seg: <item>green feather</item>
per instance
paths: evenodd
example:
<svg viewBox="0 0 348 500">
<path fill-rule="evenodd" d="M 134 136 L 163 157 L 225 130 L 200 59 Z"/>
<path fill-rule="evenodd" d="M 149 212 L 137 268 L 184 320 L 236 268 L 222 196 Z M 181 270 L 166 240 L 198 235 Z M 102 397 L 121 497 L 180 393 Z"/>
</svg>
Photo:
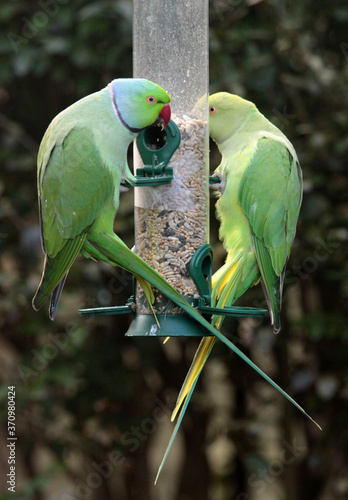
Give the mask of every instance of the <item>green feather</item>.
<svg viewBox="0 0 348 500">
<path fill-rule="evenodd" d="M 94 141 L 92 132 L 88 129 L 77 129 L 73 128 L 68 134 L 61 145 L 53 148 L 50 158 L 41 182 L 41 204 L 46 207 L 42 212 L 42 218 L 44 230 L 43 237 L 46 251 L 50 256 L 54 257 L 69 239 L 73 238 L 86 231 L 94 222 L 106 200 L 112 197 L 116 180 L 104 164 Z"/>
<path fill-rule="evenodd" d="M 271 315 L 271 321 L 273 325 L 274 331 L 277 334 L 280 330 L 280 313 L 281 305 L 280 300 L 281 288 L 281 282 L 280 277 L 274 271 L 270 255 L 262 241 L 254 236 L 253 238 L 256 257 L 261 274 L 264 291 Z"/>
<path fill-rule="evenodd" d="M 39 310 L 47 299 L 59 284 L 69 270 L 83 246 L 86 237 L 86 233 L 66 242 L 63 248 L 58 252 L 54 258 L 52 258 L 46 255 L 42 279 L 32 302 L 34 310 Z"/>
</svg>

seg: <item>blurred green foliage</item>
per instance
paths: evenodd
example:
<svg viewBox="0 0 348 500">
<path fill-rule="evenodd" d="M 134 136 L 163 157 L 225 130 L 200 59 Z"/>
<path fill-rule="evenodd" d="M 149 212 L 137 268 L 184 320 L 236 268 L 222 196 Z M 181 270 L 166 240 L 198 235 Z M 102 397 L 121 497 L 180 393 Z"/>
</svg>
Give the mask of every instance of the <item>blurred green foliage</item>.
<svg viewBox="0 0 348 500">
<path fill-rule="evenodd" d="M 0 3 L 0 359 L 1 401 L 7 401 L 7 385 L 16 385 L 17 485 L 18 498 L 43 500 L 77 498 L 146 500 L 151 498 L 185 500 L 266 498 L 250 479 L 264 470 L 269 484 L 275 479 L 260 445 L 266 424 L 256 409 L 269 404 L 282 437 L 291 443 L 299 428 L 307 449 L 278 476 L 284 492 L 271 498 L 293 500 L 348 498 L 347 454 L 348 342 L 347 310 L 348 282 L 347 240 L 348 236 L 347 168 L 348 150 L 348 6 L 343 2 L 326 0 L 295 2 L 284 0 L 217 0 L 210 2 L 210 91 L 227 90 L 248 98 L 292 140 L 304 170 L 305 192 L 297 235 L 288 268 L 281 335 L 275 339 L 266 324 L 226 321 L 225 332 L 236 331 L 244 348 L 302 404 L 325 429 L 320 435 L 295 411 L 271 393 L 263 398 L 259 378 L 220 345 L 215 348 L 212 358 L 226 368 L 225 380 L 233 389 L 234 408 L 229 413 L 228 424 L 209 424 L 215 411 L 204 384 L 198 387 L 182 429 L 187 449 L 174 489 L 153 491 L 148 454 L 160 426 L 153 413 L 158 408 L 167 419 L 197 342 L 193 340 L 175 341 L 166 349 L 155 339 L 124 339 L 128 318 L 81 319 L 76 311 L 80 308 L 124 303 L 132 291 L 132 280 L 125 272 L 81 259 L 71 269 L 55 323 L 48 321 L 46 309 L 34 314 L 30 303 L 40 277 L 42 263 L 36 196 L 36 155 L 40 140 L 51 119 L 69 104 L 107 84 L 111 79 L 132 75 L 132 1 L 16 0 Z M 133 196 L 131 191 L 123 194 L 115 230 L 130 247 L 133 241 Z M 222 435 L 235 450 L 222 471 L 214 467 L 208 452 Z M 113 452 L 120 452 L 113 467 L 113 475 L 88 491 L 87 478 Z M 225 258 L 218 239 L 212 199 L 211 240 L 216 252 L 216 268 Z M 260 307 L 265 303 L 259 286 L 244 296 L 241 303 Z M 3 432 L 6 437 L 6 404 L 0 410 Z M 216 150 L 212 147 L 212 171 L 220 161 Z M 7 469 L 7 449 L 0 453 L 4 474 Z M 1 499 L 13 498 L 12 493 L 2 494 Z M 2 484 L 7 492 L 5 476 Z"/>
</svg>

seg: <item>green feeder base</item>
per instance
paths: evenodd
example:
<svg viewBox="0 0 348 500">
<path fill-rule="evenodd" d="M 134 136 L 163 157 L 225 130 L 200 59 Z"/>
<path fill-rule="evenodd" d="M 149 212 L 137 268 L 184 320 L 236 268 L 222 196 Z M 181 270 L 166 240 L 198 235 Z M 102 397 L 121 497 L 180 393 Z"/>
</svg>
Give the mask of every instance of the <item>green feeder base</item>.
<svg viewBox="0 0 348 500">
<path fill-rule="evenodd" d="M 156 314 L 160 329 L 153 314 L 135 314 L 135 299 L 132 295 L 125 306 L 119 306 L 85 309 L 79 311 L 82 316 L 86 317 L 104 315 L 116 315 L 133 314 L 134 318 L 125 336 L 143 336 L 176 337 L 195 336 L 199 337 L 206 336 L 212 336 L 209 332 L 187 314 Z M 208 321 L 211 316 L 218 315 L 243 318 L 247 317 L 254 318 L 264 318 L 269 312 L 265 309 L 246 307 L 226 306 L 223 308 L 210 307 L 211 272 L 213 255 L 213 251 L 209 244 L 204 244 L 196 251 L 191 260 L 190 265 L 190 273 L 200 295 L 199 300 L 192 297 L 186 297 L 186 300 L 202 314 Z"/>
<path fill-rule="evenodd" d="M 185 314 L 177 314 L 157 315 L 157 319 L 161 328 L 159 328 L 153 315 L 143 314 L 136 314 L 135 317 L 128 330 L 125 336 L 148 336 L 173 337 L 194 336 L 201 337 L 210 335 L 208 331 L 206 330 L 194 320 Z"/>
</svg>

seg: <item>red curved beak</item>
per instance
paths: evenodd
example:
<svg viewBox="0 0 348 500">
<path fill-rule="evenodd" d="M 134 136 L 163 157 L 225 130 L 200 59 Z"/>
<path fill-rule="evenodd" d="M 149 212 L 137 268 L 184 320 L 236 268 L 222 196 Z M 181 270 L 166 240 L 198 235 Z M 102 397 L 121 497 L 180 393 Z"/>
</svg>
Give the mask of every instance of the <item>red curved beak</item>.
<svg viewBox="0 0 348 500">
<path fill-rule="evenodd" d="M 162 109 L 162 110 L 159 115 L 159 118 L 163 128 L 166 128 L 170 120 L 171 116 L 171 109 L 169 104 L 165 104 Z"/>
</svg>

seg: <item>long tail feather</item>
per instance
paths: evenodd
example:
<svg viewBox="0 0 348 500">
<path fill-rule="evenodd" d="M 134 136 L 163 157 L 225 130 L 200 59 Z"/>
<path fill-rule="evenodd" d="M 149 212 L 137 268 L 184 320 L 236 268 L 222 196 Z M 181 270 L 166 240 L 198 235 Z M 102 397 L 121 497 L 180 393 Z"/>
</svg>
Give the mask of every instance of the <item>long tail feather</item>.
<svg viewBox="0 0 348 500">
<path fill-rule="evenodd" d="M 178 397 L 177 403 L 172 415 L 172 421 L 182 407 L 179 416 L 156 477 L 156 483 L 163 467 L 177 433 L 200 374 L 208 358 L 217 337 L 234 352 L 239 356 L 293 404 L 314 423 L 320 428 L 318 424 L 282 389 L 229 340 L 211 325 L 214 331 L 214 337 L 206 337 L 202 339 Z M 225 267 L 225 273 L 228 274 L 228 281 L 225 274 L 220 272 L 217 279 L 213 277 L 213 281 L 215 285 L 213 293 L 214 300 L 217 300 L 217 305 L 220 307 L 228 303 L 233 303 L 240 296 L 241 296 L 250 285 L 250 283 L 242 283 L 237 287 L 242 277 L 241 269 L 244 264 L 241 259 L 238 261 L 234 260 Z M 220 316 L 214 316 L 213 321 L 221 326 L 222 320 Z M 251 275 L 251 269 L 249 274 Z"/>
<path fill-rule="evenodd" d="M 156 485 L 157 481 L 162 470 L 173 443 L 181 424 L 183 418 L 185 413 L 192 394 L 195 388 L 198 378 L 199 377 L 197 377 L 193 384 L 190 394 L 187 397 L 180 412 L 179 416 L 168 444 L 161 463 L 158 470 L 155 480 L 154 484 Z"/>
<path fill-rule="evenodd" d="M 216 338 L 214 337 L 204 337 L 201 341 L 195 355 L 191 365 L 181 389 L 177 399 L 176 405 L 173 411 L 171 418 L 172 422 L 174 420 L 187 395 L 192 389 L 196 384 L 200 373 L 204 365 L 207 360 L 215 342 Z"/>
<path fill-rule="evenodd" d="M 81 253 L 87 258 L 90 258 L 95 261 L 100 260 L 104 261 L 112 265 L 117 265 L 127 270 L 128 268 L 115 261 L 115 257 L 109 258 L 96 246 L 86 241 Z M 159 328 L 160 326 L 157 317 L 155 313 L 152 305 L 154 301 L 154 294 L 150 284 L 147 281 L 137 274 L 133 273 L 143 290 L 149 306 L 153 314 L 157 324 Z M 122 243 L 126 248 L 129 252 L 130 251 L 128 248 L 115 234 L 115 238 L 117 238 L 118 243 Z M 131 253 L 135 255 L 132 251 Z"/>
<path fill-rule="evenodd" d="M 214 274 L 212 281 L 214 285 L 212 296 L 212 301 L 214 305 L 217 301 L 218 308 L 223 308 L 226 304 L 230 305 L 240 296 L 242 288 L 240 282 L 242 277 L 243 261 L 239 252 L 234 258 L 230 259 L 222 268 L 223 272 L 220 270 Z M 214 344 L 215 338 L 204 337 L 201 341 L 179 394 L 176 406 L 173 412 L 172 421 L 178 412 L 185 398 L 191 391 L 193 384 L 200 373 L 209 356 Z M 220 330 L 224 317 L 215 315 L 212 319 L 212 325 Z"/>
<path fill-rule="evenodd" d="M 277 384 L 260 369 L 231 342 L 225 337 L 219 333 L 217 337 L 229 347 L 233 351 L 237 354 L 266 380 L 307 417 L 321 430 L 323 429 L 320 426 L 306 411 Z M 158 471 L 155 482 L 156 483 L 162 470 L 171 448 L 180 426 L 190 400 L 201 372 L 200 371 L 193 381 L 190 391 L 183 399 L 181 403 L 182 407 L 175 426 Z M 207 358 L 206 358 L 202 364 L 202 369 Z M 174 411 L 178 410 L 177 406 Z"/>
</svg>

